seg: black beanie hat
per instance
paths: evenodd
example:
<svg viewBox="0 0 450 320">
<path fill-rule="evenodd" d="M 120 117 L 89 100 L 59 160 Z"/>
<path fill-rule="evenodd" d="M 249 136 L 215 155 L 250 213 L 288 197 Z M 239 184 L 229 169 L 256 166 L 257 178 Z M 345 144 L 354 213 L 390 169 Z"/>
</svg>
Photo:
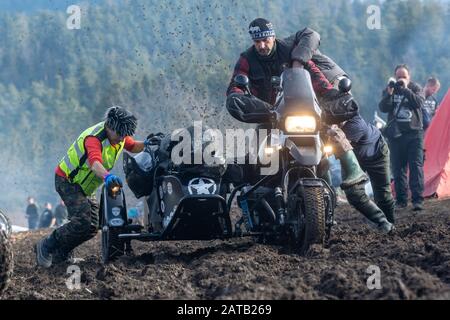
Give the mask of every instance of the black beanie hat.
<svg viewBox="0 0 450 320">
<path fill-rule="evenodd" d="M 252 40 L 257 40 L 275 36 L 275 31 L 271 22 L 263 18 L 257 18 L 250 23 L 249 28 L 249 33 L 251 36 Z"/>
</svg>

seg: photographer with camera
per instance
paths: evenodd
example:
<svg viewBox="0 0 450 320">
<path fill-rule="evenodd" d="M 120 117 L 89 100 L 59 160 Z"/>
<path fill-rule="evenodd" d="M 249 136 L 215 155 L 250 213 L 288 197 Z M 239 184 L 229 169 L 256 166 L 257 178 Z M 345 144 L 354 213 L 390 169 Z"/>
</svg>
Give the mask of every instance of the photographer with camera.
<svg viewBox="0 0 450 320">
<path fill-rule="evenodd" d="M 385 135 L 388 139 L 389 146 L 391 153 L 391 161 L 393 174 L 395 183 L 396 203 L 397 207 L 404 208 L 407 206 L 408 197 L 407 182 L 407 168 L 409 165 L 409 186 L 411 191 L 413 207 L 415 211 L 423 210 L 423 192 L 424 186 L 423 163 L 423 144 L 424 143 L 422 110 L 424 103 L 421 87 L 410 80 L 410 72 L 407 65 L 402 64 L 395 67 L 395 78 L 389 80 L 387 88 L 383 92 L 382 99 L 379 104 L 379 108 L 381 112 L 388 113 L 388 122 L 384 131 Z"/>
</svg>

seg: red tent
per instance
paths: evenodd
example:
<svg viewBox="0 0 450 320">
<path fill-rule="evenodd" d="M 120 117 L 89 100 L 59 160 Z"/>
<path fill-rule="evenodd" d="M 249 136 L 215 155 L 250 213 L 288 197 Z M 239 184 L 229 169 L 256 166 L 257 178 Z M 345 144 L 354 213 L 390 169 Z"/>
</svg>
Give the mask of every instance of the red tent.
<svg viewBox="0 0 450 320">
<path fill-rule="evenodd" d="M 429 128 L 427 130 L 425 140 L 426 159 L 424 165 L 424 177 L 425 183 L 424 196 L 428 197 L 436 195 L 440 198 L 446 197 L 450 197 L 450 89 L 449 89 L 438 109 Z"/>
</svg>

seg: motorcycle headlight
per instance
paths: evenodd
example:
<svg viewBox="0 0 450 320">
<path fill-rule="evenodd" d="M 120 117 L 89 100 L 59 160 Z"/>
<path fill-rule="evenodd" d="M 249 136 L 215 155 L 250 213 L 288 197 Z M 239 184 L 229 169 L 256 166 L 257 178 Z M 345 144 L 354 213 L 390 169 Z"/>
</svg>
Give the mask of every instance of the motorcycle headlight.
<svg viewBox="0 0 450 320">
<path fill-rule="evenodd" d="M 378 129 L 382 129 L 383 128 L 383 124 L 380 122 L 376 122 L 376 124 L 375 124 Z"/>
<path fill-rule="evenodd" d="M 311 116 L 288 116 L 285 121 L 285 128 L 287 132 L 292 133 L 313 133 L 316 131 L 316 127 L 317 125 L 315 117 Z"/>
<path fill-rule="evenodd" d="M 330 145 L 325 145 L 324 148 L 324 152 L 327 154 L 332 154 L 333 152 L 333 147 Z"/>
</svg>

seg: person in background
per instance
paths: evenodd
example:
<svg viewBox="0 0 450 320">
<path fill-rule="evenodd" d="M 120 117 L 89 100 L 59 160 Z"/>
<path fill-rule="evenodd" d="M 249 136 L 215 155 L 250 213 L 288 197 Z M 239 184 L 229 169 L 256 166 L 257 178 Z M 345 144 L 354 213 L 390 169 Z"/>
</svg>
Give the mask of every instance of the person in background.
<svg viewBox="0 0 450 320">
<path fill-rule="evenodd" d="M 25 214 L 28 221 L 28 226 L 29 230 L 34 230 L 36 229 L 38 224 L 39 218 L 38 208 L 34 198 L 30 196 L 29 196 L 27 200 L 28 200 L 28 204 L 26 208 L 26 214 Z"/>
<path fill-rule="evenodd" d="M 127 214 L 129 220 L 130 218 L 132 222 L 130 223 L 134 224 L 137 224 L 138 222 L 138 218 L 139 214 L 137 208 L 135 207 L 131 207 L 133 208 L 129 208 Z"/>
<path fill-rule="evenodd" d="M 53 213 L 51 203 L 47 202 L 46 204 L 45 202 L 45 208 L 40 217 L 39 224 L 39 229 L 44 229 L 49 228 L 55 225 L 55 222 L 56 220 Z"/>
<path fill-rule="evenodd" d="M 425 132 L 430 125 L 439 105 L 439 104 L 435 96 L 440 89 L 440 81 L 434 77 L 430 77 L 427 82 L 424 88 L 424 92 L 425 98 L 424 105 L 422 110 L 423 114 L 423 128 Z"/>
<path fill-rule="evenodd" d="M 383 92 L 379 107 L 380 111 L 388 114 L 388 127 L 396 129 L 391 131 L 385 130 L 388 139 L 389 147 L 392 156 L 391 161 L 393 174 L 395 183 L 396 205 L 399 208 L 406 208 L 408 200 L 407 172 L 409 168 L 409 186 L 414 211 L 419 211 L 423 210 L 424 171 L 423 173 L 424 151 L 423 115 L 422 111 L 424 100 L 421 87 L 412 81 L 410 71 L 407 65 L 402 64 L 395 67 L 395 79 L 390 80 L 388 85 Z"/>
</svg>

